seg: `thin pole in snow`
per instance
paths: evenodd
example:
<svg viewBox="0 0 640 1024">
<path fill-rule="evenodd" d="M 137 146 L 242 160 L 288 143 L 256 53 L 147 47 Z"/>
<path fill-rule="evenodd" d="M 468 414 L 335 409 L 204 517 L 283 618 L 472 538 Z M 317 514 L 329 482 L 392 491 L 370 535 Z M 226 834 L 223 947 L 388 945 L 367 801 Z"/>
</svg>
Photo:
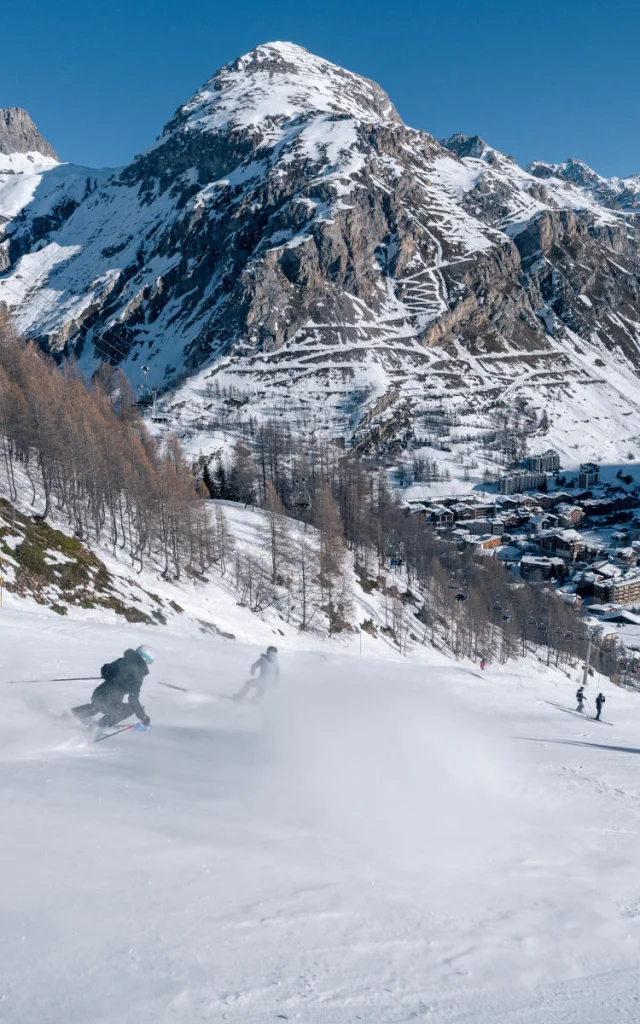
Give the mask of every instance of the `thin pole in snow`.
<svg viewBox="0 0 640 1024">
<path fill-rule="evenodd" d="M 75 681 L 96 681 L 103 678 L 100 676 L 98 677 L 64 677 L 44 679 L 9 680 L 7 680 L 8 685 L 27 683 L 41 683 Z"/>
</svg>

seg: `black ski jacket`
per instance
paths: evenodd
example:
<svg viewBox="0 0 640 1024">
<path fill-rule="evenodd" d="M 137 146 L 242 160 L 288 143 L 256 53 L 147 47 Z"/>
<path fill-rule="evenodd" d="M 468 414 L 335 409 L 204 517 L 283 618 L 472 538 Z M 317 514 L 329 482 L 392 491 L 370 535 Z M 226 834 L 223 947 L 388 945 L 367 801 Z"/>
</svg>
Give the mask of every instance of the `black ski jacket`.
<svg viewBox="0 0 640 1024">
<path fill-rule="evenodd" d="M 603 696 L 601 697 L 597 697 L 595 702 L 596 706 L 597 709 L 601 709 L 606 700 L 607 699 Z"/>
<path fill-rule="evenodd" d="M 147 664 L 141 656 L 133 649 L 127 649 L 123 657 L 102 666 L 101 675 L 105 681 L 96 688 L 93 694 L 99 693 L 102 698 L 110 699 L 115 703 L 121 703 L 128 694 L 128 702 L 137 716 L 141 720 L 146 717 L 144 709 L 140 702 L 140 690 L 143 682 L 149 671 Z"/>
</svg>

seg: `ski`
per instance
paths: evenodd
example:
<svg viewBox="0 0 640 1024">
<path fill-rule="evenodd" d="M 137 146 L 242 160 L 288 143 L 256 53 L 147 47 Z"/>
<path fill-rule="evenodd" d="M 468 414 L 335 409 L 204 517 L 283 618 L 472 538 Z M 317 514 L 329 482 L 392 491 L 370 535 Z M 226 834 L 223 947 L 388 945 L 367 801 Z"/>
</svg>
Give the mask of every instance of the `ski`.
<svg viewBox="0 0 640 1024">
<path fill-rule="evenodd" d="M 559 710 L 573 715 L 586 721 L 592 721 L 602 725 L 613 726 L 614 723 L 595 718 L 595 716 L 591 716 L 583 712 L 579 712 L 573 709 L 567 708 L 545 699 L 539 699 L 543 702 Z"/>
</svg>

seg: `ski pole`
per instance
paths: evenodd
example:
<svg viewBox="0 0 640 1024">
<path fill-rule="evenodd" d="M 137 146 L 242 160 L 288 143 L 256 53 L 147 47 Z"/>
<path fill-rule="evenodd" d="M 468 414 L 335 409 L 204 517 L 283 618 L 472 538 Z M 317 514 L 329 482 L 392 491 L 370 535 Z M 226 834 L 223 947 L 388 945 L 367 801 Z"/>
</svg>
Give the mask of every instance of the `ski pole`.
<svg viewBox="0 0 640 1024">
<path fill-rule="evenodd" d="M 41 679 L 11 680 L 6 681 L 9 685 L 27 683 L 41 683 L 67 681 L 93 681 L 103 678 L 101 677 L 57 677 L 59 678 Z"/>
<path fill-rule="evenodd" d="M 189 692 L 189 690 L 183 687 L 156 680 L 157 684 L 175 690 L 183 692 Z"/>
<path fill-rule="evenodd" d="M 95 743 L 100 742 L 107 739 L 119 734 L 125 731 L 131 730 L 135 728 L 133 724 L 128 724 L 119 728 L 114 731 L 104 734 L 95 738 L 92 742 Z"/>
</svg>

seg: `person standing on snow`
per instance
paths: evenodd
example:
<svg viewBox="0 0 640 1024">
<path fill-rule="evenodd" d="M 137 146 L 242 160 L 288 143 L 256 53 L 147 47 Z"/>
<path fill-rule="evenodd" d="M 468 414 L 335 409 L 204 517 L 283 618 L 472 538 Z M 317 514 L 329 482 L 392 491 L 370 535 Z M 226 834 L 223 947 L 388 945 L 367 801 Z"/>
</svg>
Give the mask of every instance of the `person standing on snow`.
<svg viewBox="0 0 640 1024">
<path fill-rule="evenodd" d="M 250 670 L 251 676 L 231 699 L 239 701 L 243 700 L 253 688 L 256 691 L 252 701 L 256 703 L 262 699 L 270 686 L 277 685 L 280 677 L 280 672 L 277 655 L 277 647 L 269 646 L 266 650 L 252 666 Z M 257 671 L 258 677 L 254 678 Z"/>
<path fill-rule="evenodd" d="M 576 698 L 578 702 L 578 707 L 577 705 L 576 711 L 580 712 L 584 712 L 584 702 L 585 698 L 583 686 L 580 686 L 576 694 Z"/>
<path fill-rule="evenodd" d="M 598 721 L 600 720 L 602 708 L 606 700 L 603 694 L 600 692 L 597 696 L 595 702 L 597 713 L 595 717 Z"/>
<path fill-rule="evenodd" d="M 73 714 L 82 720 L 88 720 L 98 713 L 103 716 L 96 724 L 102 728 L 113 727 L 135 714 L 145 727 L 150 725 L 150 719 L 140 701 L 140 690 L 144 679 L 149 673 L 149 666 L 154 660 L 153 651 L 147 646 L 139 646 L 136 650 L 130 649 L 126 650 L 123 657 L 102 666 L 101 675 L 104 681 L 93 691 L 91 703 L 71 709 Z"/>
</svg>

